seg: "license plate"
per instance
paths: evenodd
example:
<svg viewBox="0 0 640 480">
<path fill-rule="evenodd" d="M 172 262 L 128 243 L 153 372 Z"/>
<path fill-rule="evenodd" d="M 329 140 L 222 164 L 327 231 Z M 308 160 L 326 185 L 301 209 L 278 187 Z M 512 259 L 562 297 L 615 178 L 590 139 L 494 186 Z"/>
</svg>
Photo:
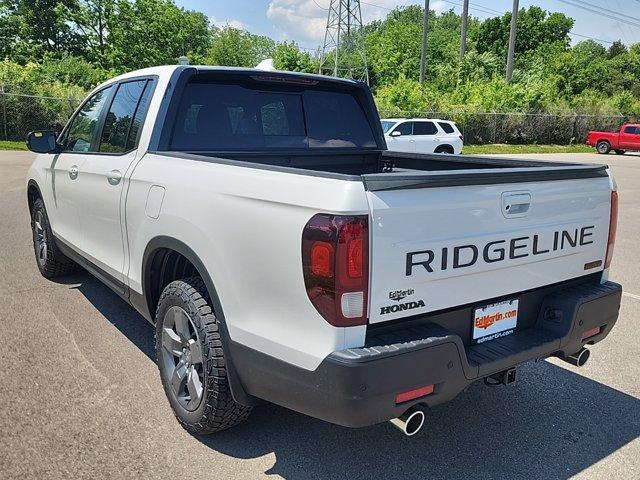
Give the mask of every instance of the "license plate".
<svg viewBox="0 0 640 480">
<path fill-rule="evenodd" d="M 512 334 L 517 324 L 518 312 L 518 300 L 514 299 L 484 306 L 475 309 L 473 323 L 473 333 L 472 338 L 475 343 L 481 343 L 506 336 Z"/>
</svg>

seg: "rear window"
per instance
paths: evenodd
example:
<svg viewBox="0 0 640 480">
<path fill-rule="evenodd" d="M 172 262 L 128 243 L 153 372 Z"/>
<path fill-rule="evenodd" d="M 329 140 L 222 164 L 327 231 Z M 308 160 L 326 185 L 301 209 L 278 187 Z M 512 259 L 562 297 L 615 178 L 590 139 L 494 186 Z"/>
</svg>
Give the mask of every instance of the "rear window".
<svg viewBox="0 0 640 480">
<path fill-rule="evenodd" d="M 438 125 L 442 128 L 445 133 L 449 134 L 454 133 L 454 129 L 452 125 L 448 123 L 444 122 L 438 122 Z"/>
<path fill-rule="evenodd" d="M 279 90 L 271 85 L 243 85 L 219 83 L 192 83 L 187 85 L 183 95 L 174 127 L 170 148 L 174 150 L 191 151 L 248 151 L 260 149 L 369 148 L 377 147 L 373 131 L 363 110 L 355 97 L 351 93 L 307 88 L 295 92 Z"/>
</svg>

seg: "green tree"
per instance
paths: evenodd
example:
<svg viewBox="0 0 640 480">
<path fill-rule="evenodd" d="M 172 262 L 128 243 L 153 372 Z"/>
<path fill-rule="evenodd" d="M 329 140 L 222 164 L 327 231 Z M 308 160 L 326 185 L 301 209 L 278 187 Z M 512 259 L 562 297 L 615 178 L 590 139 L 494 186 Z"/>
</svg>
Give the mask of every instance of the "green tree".
<svg viewBox="0 0 640 480">
<path fill-rule="evenodd" d="M 217 65 L 243 67 L 254 67 L 263 60 L 274 57 L 276 50 L 276 42 L 268 37 L 252 34 L 244 30 L 228 26 L 221 28 L 215 26 L 211 28 L 211 44 L 206 59 L 207 63 L 213 65 Z"/>
<path fill-rule="evenodd" d="M 82 46 L 82 38 L 67 21 L 64 13 L 69 9 L 75 7 L 75 0 L 0 0 L 0 32 L 2 36 L 0 40 L 0 56 L 7 58 L 11 58 L 22 63 L 41 59 L 45 53 L 60 54 L 77 54 L 81 52 Z"/>
<path fill-rule="evenodd" d="M 274 65 L 277 69 L 289 71 L 311 73 L 317 73 L 319 66 L 317 60 L 311 57 L 309 53 L 301 51 L 295 42 L 286 42 L 279 44 L 276 48 L 274 58 Z"/>
<path fill-rule="evenodd" d="M 628 52 L 626 47 L 619 39 L 612 44 L 608 50 L 608 58 L 613 58 L 619 55 L 622 55 L 627 53 Z"/>
<path fill-rule="evenodd" d="M 67 5 L 63 11 L 66 19 L 75 29 L 80 35 L 83 41 L 86 53 L 86 57 L 104 67 L 107 65 L 107 51 L 109 47 L 109 41 L 108 36 L 110 31 L 115 28 L 117 19 L 117 8 L 118 0 L 77 0 L 71 5 Z"/>
<path fill-rule="evenodd" d="M 207 18 L 204 14 L 179 8 L 170 0 L 119 0 L 116 14 L 107 38 L 109 43 L 107 65 L 118 71 L 126 71 L 150 66 L 176 63 L 178 57 L 185 55 L 194 63 L 202 63 L 210 43 Z"/>
<path fill-rule="evenodd" d="M 573 26 L 574 20 L 560 13 L 550 13 L 537 6 L 532 6 L 527 9 L 522 8 L 519 12 L 517 21 L 516 54 L 521 54 L 533 51 L 545 44 L 559 43 L 566 48 L 570 41 L 568 34 Z M 489 18 L 482 22 L 477 30 L 472 33 L 478 53 L 491 52 L 501 58 L 506 57 L 510 29 L 511 13 L 509 12 L 499 17 Z"/>
</svg>

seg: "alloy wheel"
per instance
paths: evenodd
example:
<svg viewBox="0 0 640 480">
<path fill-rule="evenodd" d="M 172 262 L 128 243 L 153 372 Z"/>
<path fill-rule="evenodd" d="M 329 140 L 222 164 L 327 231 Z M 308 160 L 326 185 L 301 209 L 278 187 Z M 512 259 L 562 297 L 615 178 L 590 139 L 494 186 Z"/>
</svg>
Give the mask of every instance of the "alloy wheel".
<svg viewBox="0 0 640 480">
<path fill-rule="evenodd" d="M 196 329 L 187 312 L 179 306 L 173 306 L 167 310 L 162 327 L 162 354 L 164 365 L 164 375 L 166 383 L 180 405 L 188 411 L 193 411 L 197 409 L 202 401 L 204 390 L 204 361 L 201 343 Z"/>
<path fill-rule="evenodd" d="M 47 258 L 47 252 L 48 248 L 46 231 L 44 227 L 44 216 L 42 210 L 37 210 L 34 215 L 33 228 L 35 236 L 34 237 L 35 246 L 37 258 L 40 265 L 45 265 Z"/>
</svg>

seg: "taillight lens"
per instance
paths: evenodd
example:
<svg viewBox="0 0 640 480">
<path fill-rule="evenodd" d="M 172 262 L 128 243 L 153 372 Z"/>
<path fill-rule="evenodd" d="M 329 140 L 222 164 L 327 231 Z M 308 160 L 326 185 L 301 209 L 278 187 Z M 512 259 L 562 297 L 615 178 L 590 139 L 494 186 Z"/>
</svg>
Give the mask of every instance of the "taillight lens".
<svg viewBox="0 0 640 480">
<path fill-rule="evenodd" d="M 604 268 L 608 268 L 610 266 L 613 256 L 615 242 L 616 238 L 617 230 L 618 208 L 618 193 L 614 190 L 611 195 L 611 209 L 609 231 L 607 249 Z"/>
<path fill-rule="evenodd" d="M 368 274 L 368 216 L 342 216 L 323 214 L 317 214 L 309 220 L 303 231 L 302 240 L 302 250 L 303 272 L 306 290 L 311 301 L 320 314 L 332 325 L 342 327 L 367 324 Z"/>
</svg>

